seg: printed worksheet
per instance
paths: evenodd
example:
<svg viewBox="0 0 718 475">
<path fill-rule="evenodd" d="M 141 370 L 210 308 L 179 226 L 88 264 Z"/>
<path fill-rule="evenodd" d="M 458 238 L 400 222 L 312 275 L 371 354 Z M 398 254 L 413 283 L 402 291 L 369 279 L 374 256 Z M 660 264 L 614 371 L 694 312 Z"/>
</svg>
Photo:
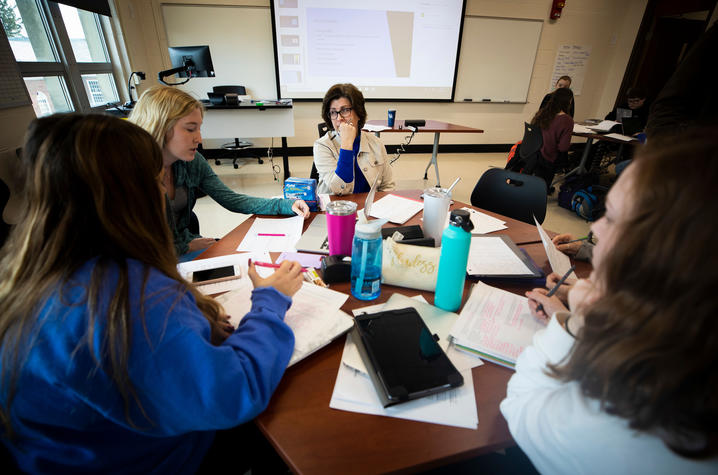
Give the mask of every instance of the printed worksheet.
<svg viewBox="0 0 718 475">
<path fill-rule="evenodd" d="M 553 244 L 552 240 L 534 217 L 535 222 L 550 264 L 553 272 L 561 276 L 565 275 L 571 267 L 570 257 L 558 250 L 558 248 Z M 578 280 L 574 271 L 566 280 L 567 283 L 572 283 Z"/>
</svg>

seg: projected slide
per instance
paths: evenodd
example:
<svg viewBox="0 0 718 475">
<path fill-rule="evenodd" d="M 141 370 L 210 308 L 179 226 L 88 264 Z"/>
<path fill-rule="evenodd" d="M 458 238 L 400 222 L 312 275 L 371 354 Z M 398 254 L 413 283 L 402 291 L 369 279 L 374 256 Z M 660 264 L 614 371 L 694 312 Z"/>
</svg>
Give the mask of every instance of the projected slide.
<svg viewBox="0 0 718 475">
<path fill-rule="evenodd" d="M 449 100 L 452 96 L 463 5 L 463 0 L 397 1 L 366 0 L 349 8 L 336 7 L 337 3 L 324 0 L 273 0 L 275 46 L 279 71 L 281 98 L 321 98 L 330 86 L 339 82 L 350 82 L 358 86 L 367 98 L 386 99 Z"/>
</svg>

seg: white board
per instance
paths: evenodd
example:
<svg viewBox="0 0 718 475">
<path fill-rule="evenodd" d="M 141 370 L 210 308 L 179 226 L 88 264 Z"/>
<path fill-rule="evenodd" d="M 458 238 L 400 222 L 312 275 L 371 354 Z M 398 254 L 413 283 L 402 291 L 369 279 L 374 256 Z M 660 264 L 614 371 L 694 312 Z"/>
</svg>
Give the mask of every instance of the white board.
<svg viewBox="0 0 718 475">
<path fill-rule="evenodd" d="M 467 98 L 472 102 L 526 102 L 542 28 L 543 21 L 537 20 L 494 18 L 467 15 L 464 20 L 460 57 L 454 101 L 463 103 Z"/>
</svg>

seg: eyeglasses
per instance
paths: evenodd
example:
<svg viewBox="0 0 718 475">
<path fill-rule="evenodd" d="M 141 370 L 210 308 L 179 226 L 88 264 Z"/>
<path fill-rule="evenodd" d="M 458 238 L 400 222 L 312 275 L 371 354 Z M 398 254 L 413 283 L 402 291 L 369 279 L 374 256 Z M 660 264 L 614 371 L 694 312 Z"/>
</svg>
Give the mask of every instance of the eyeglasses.
<svg viewBox="0 0 718 475">
<path fill-rule="evenodd" d="M 338 111 L 334 110 L 329 110 L 329 115 L 331 119 L 337 119 L 341 114 L 341 117 L 346 118 L 350 116 L 352 111 L 352 107 L 345 107 L 347 108 L 343 108 Z"/>
</svg>

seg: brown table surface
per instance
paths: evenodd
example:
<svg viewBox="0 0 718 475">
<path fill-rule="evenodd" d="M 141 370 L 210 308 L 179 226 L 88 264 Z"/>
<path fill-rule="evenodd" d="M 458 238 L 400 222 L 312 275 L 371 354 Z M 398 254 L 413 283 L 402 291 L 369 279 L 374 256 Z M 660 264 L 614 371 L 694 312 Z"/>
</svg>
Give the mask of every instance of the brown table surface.
<svg viewBox="0 0 718 475">
<path fill-rule="evenodd" d="M 418 128 L 417 132 L 437 132 L 442 133 L 446 132 L 453 133 L 483 133 L 484 130 L 433 120 L 426 120 L 426 125 Z M 403 132 L 407 132 L 408 129 L 404 126 L 405 121 L 396 119 L 393 128 L 383 130 L 379 133 Z M 370 120 L 365 123 L 370 125 L 381 126 L 388 126 L 387 120 Z"/>
<path fill-rule="evenodd" d="M 330 408 L 329 404 L 341 359 L 344 339 L 340 338 L 287 370 L 268 407 L 255 421 L 258 426 L 294 473 L 356 473 L 415 472 L 470 458 L 514 445 L 505 421 L 499 410 L 499 403 L 505 396 L 507 383 L 513 371 L 488 362 L 472 371 L 479 420 L 478 429 L 474 430 L 336 410 Z M 551 271 L 535 226 L 481 210 L 507 221 L 508 229 L 492 234 L 507 234 L 517 243 L 530 242 L 521 246 L 546 273 Z M 233 253 L 253 221 L 251 217 L 206 251 L 201 258 L 211 257 Z M 429 302 L 433 303 L 433 293 L 382 284 L 381 296 L 371 303 L 383 303 L 395 292 L 410 295 L 422 294 Z M 342 310 L 351 314 L 351 310 L 369 304 L 350 295 Z M 523 293 L 533 286 L 518 284 L 493 284 L 516 293 Z M 577 275 L 586 277 L 590 271 L 589 264 L 577 262 Z M 363 205 L 366 193 L 341 197 Z M 349 294 L 349 283 L 331 285 L 332 289 Z M 420 190 L 393 192 L 418 199 Z M 472 282 L 467 280 L 463 298 L 465 303 Z M 420 224 L 418 212 L 406 225 Z M 469 205 L 457 201 L 451 209 Z M 305 230 L 311 220 L 305 220 Z M 378 199 L 386 193 L 377 193 Z"/>
</svg>

